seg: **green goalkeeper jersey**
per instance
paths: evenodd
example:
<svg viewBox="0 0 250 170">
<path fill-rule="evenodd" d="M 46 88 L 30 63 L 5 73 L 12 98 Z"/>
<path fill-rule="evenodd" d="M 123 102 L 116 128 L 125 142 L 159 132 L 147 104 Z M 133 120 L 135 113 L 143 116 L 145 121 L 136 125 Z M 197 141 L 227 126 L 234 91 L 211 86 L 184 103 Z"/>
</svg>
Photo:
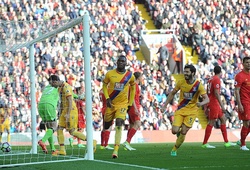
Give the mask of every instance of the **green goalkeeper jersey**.
<svg viewBox="0 0 250 170">
<path fill-rule="evenodd" d="M 42 92 L 42 95 L 39 103 L 47 103 L 53 105 L 56 109 L 57 107 L 57 105 L 59 100 L 59 96 L 58 89 L 51 86 L 52 85 L 47 85 Z"/>
</svg>

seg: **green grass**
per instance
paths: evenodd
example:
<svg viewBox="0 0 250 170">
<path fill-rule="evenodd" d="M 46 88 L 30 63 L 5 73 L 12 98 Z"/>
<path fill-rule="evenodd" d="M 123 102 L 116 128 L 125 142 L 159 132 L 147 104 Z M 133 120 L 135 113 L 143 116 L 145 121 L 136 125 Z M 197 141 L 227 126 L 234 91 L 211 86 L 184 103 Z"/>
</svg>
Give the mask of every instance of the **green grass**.
<svg viewBox="0 0 250 170">
<path fill-rule="evenodd" d="M 91 169 L 96 170 L 127 170 L 150 169 L 158 169 L 181 170 L 187 169 L 188 170 L 246 170 L 250 169 L 250 160 L 249 162 L 250 155 L 250 151 L 241 151 L 238 146 L 233 147 L 229 148 L 224 148 L 223 143 L 210 143 L 216 146 L 216 149 L 205 149 L 201 148 L 201 143 L 184 143 L 178 151 L 177 157 L 171 157 L 170 154 L 171 148 L 172 150 L 173 143 L 162 144 L 132 144 L 132 146 L 138 150 L 134 151 L 126 151 L 121 147 L 119 151 L 119 159 L 111 159 L 112 150 L 97 150 L 94 156 L 96 160 L 92 161 L 82 160 L 78 161 L 62 162 L 43 164 L 29 165 L 7 168 L 7 170 L 17 170 L 21 169 L 30 170 L 66 170 L 70 169 L 75 170 Z M 3 163 L 2 157 L 0 157 L 0 168 Z M 41 153 L 39 157 L 42 157 Z"/>
</svg>

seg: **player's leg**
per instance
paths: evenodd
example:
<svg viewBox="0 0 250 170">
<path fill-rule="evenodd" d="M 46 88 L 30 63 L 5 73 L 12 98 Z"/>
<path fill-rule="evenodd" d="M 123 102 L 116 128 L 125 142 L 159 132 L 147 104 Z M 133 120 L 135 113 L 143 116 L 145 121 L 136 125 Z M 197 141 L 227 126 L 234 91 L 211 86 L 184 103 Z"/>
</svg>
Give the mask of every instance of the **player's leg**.
<svg viewBox="0 0 250 170">
<path fill-rule="evenodd" d="M 215 122 L 218 117 L 218 110 L 220 110 L 220 108 L 215 108 L 215 109 L 212 107 L 208 107 L 207 110 L 208 113 L 207 113 L 209 121 L 208 119 L 208 123 L 205 130 L 204 140 L 203 141 L 202 148 L 214 148 L 216 147 L 208 144 L 208 140 L 211 135 L 212 130 Z"/>
<path fill-rule="evenodd" d="M 243 104 L 244 112 L 244 114 L 240 113 L 241 114 L 238 114 L 240 120 L 243 120 L 243 125 L 241 129 L 241 134 L 240 132 L 241 140 L 240 138 L 241 148 L 239 149 L 246 151 L 250 150 L 246 147 L 246 141 L 245 143 L 246 137 L 247 137 L 249 132 L 250 120 L 248 120 L 249 118 L 250 110 L 250 106 L 246 104 Z"/>
<path fill-rule="evenodd" d="M 7 134 L 7 142 L 10 143 L 10 119 L 8 119 L 10 118 L 6 119 L 5 123 L 5 127 Z"/>
<path fill-rule="evenodd" d="M 241 129 L 241 134 L 240 132 L 241 140 L 240 138 L 241 148 L 239 149 L 246 151 L 250 150 L 246 147 L 246 142 L 245 141 L 248 134 L 248 129 L 250 122 L 250 121 L 246 120 L 243 120 L 243 125 Z"/>
<path fill-rule="evenodd" d="M 114 150 L 112 156 L 114 158 L 118 158 L 118 152 L 121 141 L 122 133 L 122 127 L 124 123 L 125 118 L 126 120 L 127 106 L 125 109 L 124 106 L 120 107 L 117 107 L 115 111 L 115 120 L 116 118 L 115 127 L 115 141 Z"/>
<path fill-rule="evenodd" d="M 229 142 L 228 139 L 226 125 L 226 118 L 224 114 L 222 112 L 222 115 L 219 115 L 219 118 L 221 122 L 220 128 L 222 133 L 223 138 L 225 143 L 224 144 L 225 147 L 235 146 L 237 144 L 235 143 Z"/>
<path fill-rule="evenodd" d="M 73 110 L 70 112 L 69 127 L 67 127 L 67 129 L 71 135 L 84 141 L 86 141 L 86 136 L 82 133 L 79 131 L 78 130 L 78 112 Z"/>
<path fill-rule="evenodd" d="M 0 143 L 2 143 L 2 135 L 4 131 L 4 127 L 3 124 L 0 124 Z"/>
<path fill-rule="evenodd" d="M 39 114 L 42 119 L 42 121 L 46 121 L 47 107 L 49 105 L 42 103 L 44 104 L 38 104 L 38 110 Z M 47 140 L 42 140 L 42 139 L 38 141 L 38 145 L 42 148 L 42 150 L 46 155 L 48 152 L 48 150 L 47 150 L 45 142 L 48 140 L 46 139 Z M 48 135 L 50 132 L 49 130 Z M 46 132 L 47 134 L 47 131 Z"/>
<path fill-rule="evenodd" d="M 66 125 L 65 117 L 63 116 L 65 116 L 65 112 L 62 111 L 61 116 L 60 114 L 59 121 L 57 131 L 57 135 L 59 147 L 59 154 L 62 155 L 66 155 L 66 152 L 64 142 L 64 135 L 63 130 L 65 129 Z"/>
<path fill-rule="evenodd" d="M 182 116 L 182 111 L 179 110 L 175 112 L 175 116 L 174 121 L 172 127 L 172 134 L 176 135 L 179 131 L 181 127 L 180 135 L 177 138 L 175 145 L 172 149 L 171 154 L 171 156 L 177 156 L 177 150 L 182 144 L 185 140 L 186 135 L 190 128 L 191 128 L 194 121 L 196 117 L 196 115 Z"/>
<path fill-rule="evenodd" d="M 77 144 L 78 142 L 77 146 L 80 148 L 86 147 L 82 144 L 82 140 L 78 138 L 77 139 Z M 82 128 L 78 128 L 78 131 L 82 133 L 83 133 L 84 129 Z M 79 124 L 78 123 L 78 125 L 79 125 Z"/>
<path fill-rule="evenodd" d="M 126 149 L 131 151 L 132 150 L 136 150 L 136 149 L 131 147 L 130 144 L 131 140 L 139 128 L 140 128 L 141 124 L 140 117 L 136 114 L 134 113 L 136 112 L 133 112 L 129 114 L 129 117 L 130 127 L 127 134 L 127 138 L 125 142 L 124 141 L 123 145 Z"/>
<path fill-rule="evenodd" d="M 103 126 L 103 128 L 101 132 L 101 142 L 100 149 L 105 149 L 105 139 L 104 141 L 105 135 L 105 127 L 104 114 L 102 114 Z"/>
<path fill-rule="evenodd" d="M 112 120 L 108 122 L 104 122 L 106 121 L 104 119 L 103 128 L 103 129 L 101 133 L 101 139 L 102 137 L 101 142 L 100 150 L 101 149 L 113 150 L 115 148 L 110 147 L 108 144 L 109 139 L 111 130 L 112 128 L 113 121 Z"/>
<path fill-rule="evenodd" d="M 75 137 L 84 141 L 88 140 L 87 139 L 85 135 L 81 132 L 77 131 L 78 118 L 77 114 L 78 116 L 78 112 L 73 110 L 72 112 L 71 110 L 70 117 L 69 127 L 67 127 L 67 129 L 71 135 Z M 93 149 L 95 153 L 96 149 L 97 141 L 95 140 L 93 140 Z"/>
<path fill-rule="evenodd" d="M 110 137 L 110 133 L 112 129 L 113 121 L 112 121 L 111 125 L 108 130 L 105 130 L 104 135 L 104 137 L 105 149 L 109 150 L 113 150 L 114 148 L 110 146 L 108 142 Z"/>
<path fill-rule="evenodd" d="M 52 134 L 48 135 L 48 139 L 47 139 L 49 143 L 52 153 L 52 155 L 56 155 L 58 153 L 53 153 L 56 152 L 56 149 L 54 145 L 53 133 L 57 130 L 57 123 L 55 119 L 54 121 L 50 122 L 46 122 L 47 129 L 46 134 L 49 129 L 51 131 L 52 129 Z"/>
</svg>

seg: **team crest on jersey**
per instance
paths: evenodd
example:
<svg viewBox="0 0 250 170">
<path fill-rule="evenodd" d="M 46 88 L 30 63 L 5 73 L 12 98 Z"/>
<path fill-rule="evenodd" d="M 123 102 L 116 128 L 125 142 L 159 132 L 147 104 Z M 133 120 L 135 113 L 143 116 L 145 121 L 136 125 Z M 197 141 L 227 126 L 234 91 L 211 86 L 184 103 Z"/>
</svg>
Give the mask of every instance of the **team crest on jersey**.
<svg viewBox="0 0 250 170">
<path fill-rule="evenodd" d="M 216 84 L 216 88 L 219 88 L 220 87 L 219 84 Z"/>
<path fill-rule="evenodd" d="M 115 90 L 119 90 L 120 91 L 124 89 L 124 84 L 122 83 L 116 82 L 114 86 L 114 87 Z"/>
<path fill-rule="evenodd" d="M 237 81 L 235 81 L 234 85 L 237 85 Z"/>
<path fill-rule="evenodd" d="M 185 92 L 183 94 L 184 99 L 191 100 L 193 96 L 193 93 Z"/>
</svg>

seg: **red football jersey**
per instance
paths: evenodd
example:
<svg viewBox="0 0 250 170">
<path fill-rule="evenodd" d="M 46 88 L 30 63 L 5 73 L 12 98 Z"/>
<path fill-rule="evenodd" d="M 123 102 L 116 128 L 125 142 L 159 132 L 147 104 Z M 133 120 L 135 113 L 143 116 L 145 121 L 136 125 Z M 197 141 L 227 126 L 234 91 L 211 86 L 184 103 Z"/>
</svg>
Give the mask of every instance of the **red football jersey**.
<svg viewBox="0 0 250 170">
<path fill-rule="evenodd" d="M 219 103 L 216 97 L 215 93 L 215 89 L 217 89 L 219 92 L 220 95 L 221 84 L 220 79 L 218 76 L 213 76 L 210 80 L 209 78 L 207 89 L 207 93 L 210 100 L 210 102 L 208 103 L 213 104 L 219 104 Z"/>
<path fill-rule="evenodd" d="M 249 103 L 250 99 L 250 74 L 244 71 L 242 71 L 238 73 L 235 77 L 235 87 L 240 87 L 240 95 L 241 103 Z"/>
</svg>

